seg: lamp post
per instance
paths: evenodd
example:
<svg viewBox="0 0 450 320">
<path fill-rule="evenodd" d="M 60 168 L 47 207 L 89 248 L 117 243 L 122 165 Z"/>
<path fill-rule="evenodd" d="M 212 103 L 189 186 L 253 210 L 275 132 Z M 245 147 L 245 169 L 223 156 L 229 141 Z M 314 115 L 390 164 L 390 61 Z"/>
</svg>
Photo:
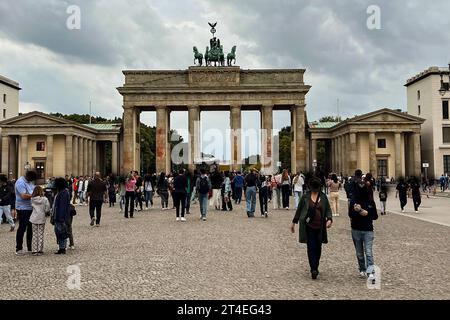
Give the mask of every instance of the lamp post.
<svg viewBox="0 0 450 320">
<path fill-rule="evenodd" d="M 449 87 L 450 79 L 450 62 L 449 64 L 449 72 L 442 71 L 440 74 L 441 81 L 441 85 L 439 91 L 439 92 L 442 97 L 449 91 L 450 91 Z M 447 73 L 449 77 L 449 84 L 448 82 L 446 86 L 443 79 L 443 76 Z"/>
</svg>

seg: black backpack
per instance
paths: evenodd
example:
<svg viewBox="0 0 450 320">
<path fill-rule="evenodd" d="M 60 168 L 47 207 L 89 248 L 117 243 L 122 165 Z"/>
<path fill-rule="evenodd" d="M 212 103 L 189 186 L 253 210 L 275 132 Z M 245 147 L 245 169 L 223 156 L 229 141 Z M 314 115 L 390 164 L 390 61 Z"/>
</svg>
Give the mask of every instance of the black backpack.
<svg viewBox="0 0 450 320">
<path fill-rule="evenodd" d="M 209 192 L 209 188 L 208 179 L 207 177 L 202 177 L 200 178 L 199 189 L 199 193 L 203 194 L 207 194 Z"/>
</svg>

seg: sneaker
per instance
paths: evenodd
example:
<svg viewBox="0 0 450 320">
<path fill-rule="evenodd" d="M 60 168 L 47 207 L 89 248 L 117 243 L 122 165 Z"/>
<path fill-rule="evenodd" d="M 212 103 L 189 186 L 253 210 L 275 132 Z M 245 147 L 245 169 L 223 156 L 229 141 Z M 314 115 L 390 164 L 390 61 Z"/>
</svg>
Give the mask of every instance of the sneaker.
<svg viewBox="0 0 450 320">
<path fill-rule="evenodd" d="M 39 252 L 32 252 L 32 256 L 39 256 L 40 255 Z"/>
<path fill-rule="evenodd" d="M 319 275 L 319 271 L 317 270 L 315 270 L 311 272 L 311 275 L 312 279 L 315 279 L 313 280 L 317 279 L 318 275 Z"/>
<path fill-rule="evenodd" d="M 187 221 L 185 217 L 182 217 L 181 220 L 182 222 L 186 222 Z"/>
<path fill-rule="evenodd" d="M 403 209 L 400 211 L 403 213 L 405 213 L 405 210 Z"/>
<path fill-rule="evenodd" d="M 10 232 L 14 232 L 15 228 L 15 226 L 11 226 L 10 228 Z"/>
<path fill-rule="evenodd" d="M 66 249 L 60 249 L 56 252 L 54 253 L 58 255 L 62 254 L 66 254 Z"/>
<path fill-rule="evenodd" d="M 364 271 L 360 271 L 359 274 L 360 277 L 363 278 L 367 278 L 366 272 Z"/>
<path fill-rule="evenodd" d="M 202 217 L 202 221 L 206 221 L 206 217 L 204 217 L 206 216 Z"/>
<path fill-rule="evenodd" d="M 182 220 L 178 217 L 176 219 L 177 222 Z"/>
<path fill-rule="evenodd" d="M 96 224 L 95 227 L 100 227 L 100 224 Z"/>
<path fill-rule="evenodd" d="M 26 252 L 22 250 L 19 250 L 14 253 L 18 256 L 22 256 L 26 255 Z"/>
<path fill-rule="evenodd" d="M 75 246 L 73 245 L 71 246 L 69 246 L 70 251 L 71 250 L 75 250 Z"/>
<path fill-rule="evenodd" d="M 90 226 L 94 226 L 95 224 L 95 218 L 91 218 L 91 221 Z"/>
<path fill-rule="evenodd" d="M 268 218 L 268 212 L 266 210 L 265 214 L 265 218 Z"/>
<path fill-rule="evenodd" d="M 373 273 L 371 273 L 370 275 L 369 273 L 368 280 L 369 278 L 369 283 L 374 284 L 375 284 L 375 277 Z"/>
</svg>

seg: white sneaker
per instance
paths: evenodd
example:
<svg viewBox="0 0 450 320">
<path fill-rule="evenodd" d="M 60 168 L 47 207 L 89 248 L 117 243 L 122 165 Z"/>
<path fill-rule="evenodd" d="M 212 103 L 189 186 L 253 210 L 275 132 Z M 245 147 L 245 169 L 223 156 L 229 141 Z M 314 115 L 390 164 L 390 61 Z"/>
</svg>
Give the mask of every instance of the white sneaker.
<svg viewBox="0 0 450 320">
<path fill-rule="evenodd" d="M 404 209 L 400 212 L 404 213 L 406 211 Z"/>
<path fill-rule="evenodd" d="M 202 221 L 206 221 L 206 217 L 204 217 L 206 216 L 202 217 Z"/>
<path fill-rule="evenodd" d="M 359 275 L 361 278 L 366 278 L 367 277 L 366 272 L 362 271 L 361 272 L 360 270 Z"/>
<path fill-rule="evenodd" d="M 20 251 L 17 251 L 14 253 L 18 256 L 22 256 L 26 255 L 26 252 L 22 250 L 18 250 Z"/>
<path fill-rule="evenodd" d="M 180 221 L 181 220 L 178 216 L 176 219 L 176 221 Z"/>
<path fill-rule="evenodd" d="M 182 222 L 186 222 L 187 221 L 185 217 L 182 217 L 181 220 Z"/>
<path fill-rule="evenodd" d="M 373 284 L 375 284 L 375 277 L 373 273 L 369 274 L 368 278 L 370 283 Z"/>
<path fill-rule="evenodd" d="M 75 246 L 69 246 L 70 251 L 71 250 L 75 250 Z"/>
</svg>

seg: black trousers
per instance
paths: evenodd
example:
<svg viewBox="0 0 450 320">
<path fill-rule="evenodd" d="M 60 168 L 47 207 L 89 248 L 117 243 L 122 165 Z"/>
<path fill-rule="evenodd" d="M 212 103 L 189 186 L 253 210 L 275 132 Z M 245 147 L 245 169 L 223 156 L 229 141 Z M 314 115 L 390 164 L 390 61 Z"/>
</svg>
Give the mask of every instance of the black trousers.
<svg viewBox="0 0 450 320">
<path fill-rule="evenodd" d="M 91 219 L 96 218 L 96 224 L 98 225 L 100 224 L 101 216 L 101 211 L 103 203 L 103 200 L 90 200 L 89 205 L 89 211 Z"/>
<path fill-rule="evenodd" d="M 32 225 L 29 221 L 32 213 L 32 210 L 18 210 L 17 208 L 17 215 L 19 223 L 19 227 L 18 227 L 16 235 L 16 251 L 24 250 L 23 249 L 23 238 L 26 231 L 26 242 L 28 251 L 32 252 Z"/>
<path fill-rule="evenodd" d="M 421 197 L 413 197 L 413 202 L 415 210 L 416 211 L 418 211 L 419 207 L 421 204 Z"/>
<path fill-rule="evenodd" d="M 138 205 L 139 205 L 141 212 L 143 209 L 143 205 L 142 192 L 138 191 L 140 192 L 136 192 L 135 195 L 136 207 L 136 209 Z"/>
<path fill-rule="evenodd" d="M 288 208 L 289 206 L 290 187 L 289 185 L 288 185 L 282 185 L 282 202 L 283 208 Z"/>
<path fill-rule="evenodd" d="M 240 204 L 242 199 L 242 195 L 243 189 L 242 187 L 235 187 L 234 192 L 234 198 L 236 202 L 236 204 Z"/>
<path fill-rule="evenodd" d="M 321 255 L 322 246 L 322 242 L 320 236 L 320 229 L 313 229 L 307 226 L 306 225 L 307 245 L 307 250 L 311 273 L 313 271 L 318 271 L 319 264 Z"/>
<path fill-rule="evenodd" d="M 227 210 L 232 211 L 233 207 L 232 206 L 232 199 L 230 195 L 231 192 L 224 193 L 226 192 L 221 191 L 222 199 L 222 210 Z M 229 201 L 227 202 L 225 202 L 225 196 L 227 196 Z"/>
<path fill-rule="evenodd" d="M 180 217 L 180 206 L 181 208 L 181 217 L 184 217 L 185 215 L 186 203 L 186 193 L 180 192 L 174 192 L 173 195 L 173 199 L 176 210 L 176 216 L 179 217 Z"/>
<path fill-rule="evenodd" d="M 127 191 L 125 194 L 125 210 L 124 215 L 127 219 L 128 217 L 128 209 L 130 212 L 130 217 L 133 217 L 134 211 L 134 198 L 135 192 L 133 191 Z"/>
<path fill-rule="evenodd" d="M 268 188 L 266 187 L 264 187 L 260 189 L 259 194 L 259 201 L 260 205 L 261 215 L 264 215 L 266 211 L 267 213 L 268 211 Z"/>
<path fill-rule="evenodd" d="M 400 204 L 402 211 L 404 208 L 407 204 L 407 195 L 405 194 L 401 194 L 402 195 L 399 195 Z"/>
</svg>

